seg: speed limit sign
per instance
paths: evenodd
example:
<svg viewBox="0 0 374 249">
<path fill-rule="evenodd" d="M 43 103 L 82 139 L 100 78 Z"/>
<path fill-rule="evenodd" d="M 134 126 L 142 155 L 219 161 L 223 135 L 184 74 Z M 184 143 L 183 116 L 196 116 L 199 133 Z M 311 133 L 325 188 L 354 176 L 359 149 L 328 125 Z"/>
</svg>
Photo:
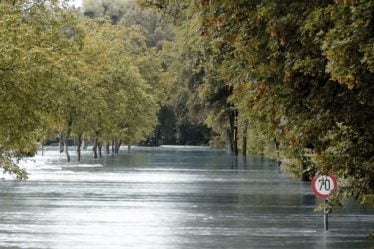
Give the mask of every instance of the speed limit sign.
<svg viewBox="0 0 374 249">
<path fill-rule="evenodd" d="M 329 174 L 327 175 L 315 176 L 312 181 L 312 189 L 315 195 L 321 198 L 328 198 L 332 193 L 336 191 L 337 187 L 337 183 L 336 179 L 333 175 Z"/>
</svg>

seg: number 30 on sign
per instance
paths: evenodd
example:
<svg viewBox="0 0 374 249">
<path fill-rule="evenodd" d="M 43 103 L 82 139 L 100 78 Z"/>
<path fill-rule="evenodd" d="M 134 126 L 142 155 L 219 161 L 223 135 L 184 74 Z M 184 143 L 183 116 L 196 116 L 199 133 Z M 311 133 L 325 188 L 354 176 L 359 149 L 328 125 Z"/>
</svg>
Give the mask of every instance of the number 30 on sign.
<svg viewBox="0 0 374 249">
<path fill-rule="evenodd" d="M 330 175 L 323 175 L 314 177 L 312 181 L 312 189 L 315 195 L 321 198 L 328 198 L 332 193 L 336 191 L 337 187 L 337 183 L 336 178 L 332 175 L 328 174 Z"/>
</svg>

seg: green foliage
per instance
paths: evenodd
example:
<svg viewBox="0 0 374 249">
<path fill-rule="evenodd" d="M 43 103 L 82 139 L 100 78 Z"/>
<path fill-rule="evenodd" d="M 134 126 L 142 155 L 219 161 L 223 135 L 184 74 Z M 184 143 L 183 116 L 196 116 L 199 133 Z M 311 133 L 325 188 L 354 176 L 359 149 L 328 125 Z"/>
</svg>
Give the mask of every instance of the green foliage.
<svg viewBox="0 0 374 249">
<path fill-rule="evenodd" d="M 175 137 L 176 132 L 175 129 L 177 124 L 177 119 L 176 115 L 172 106 L 167 105 L 162 108 L 161 109 L 158 116 L 159 120 L 159 137 L 160 135 L 159 142 L 161 144 L 175 144 L 176 142 L 176 135 Z"/>
<path fill-rule="evenodd" d="M 150 10 L 140 9 L 138 5 L 132 0 L 101 1 L 97 0 L 86 0 L 84 3 L 84 14 L 89 17 L 94 18 L 105 18 L 109 20 L 114 24 L 126 27 L 136 27 L 145 38 L 145 44 L 149 47 L 155 47 L 161 50 L 164 42 L 173 40 L 174 36 L 168 26 L 161 20 L 160 16 Z"/>
<path fill-rule="evenodd" d="M 45 120 L 48 115 L 47 109 L 53 107 L 54 103 L 48 100 L 54 96 L 54 82 L 50 80 L 52 75 L 61 70 L 60 64 L 65 58 L 61 55 L 65 52 L 66 44 L 72 41 L 65 39 L 67 30 L 61 21 L 66 17 L 64 12 L 57 7 L 53 1 L 48 8 L 40 1 L 36 1 L 25 8 L 26 1 L 0 2 L 0 121 L 0 156 L 2 160 L 0 166 L 7 172 L 16 173 L 19 178 L 25 178 L 24 171 L 18 168 L 15 164 L 8 160 L 10 156 L 32 155 L 36 152 L 38 139 L 44 134 L 43 129 L 44 125 L 40 126 L 40 121 Z M 64 39 L 59 42 L 62 36 Z"/>
<path fill-rule="evenodd" d="M 146 81 L 140 73 L 140 69 L 132 63 L 131 51 L 125 42 L 127 33 L 134 32 L 131 30 L 124 30 L 107 23 L 97 25 L 93 21 L 87 23 L 83 27 L 87 27 L 82 56 L 88 64 L 87 68 L 89 77 L 87 81 L 94 85 L 96 96 L 94 106 L 98 106 L 100 110 L 93 108 L 89 101 L 87 107 L 92 112 L 91 117 L 90 134 L 94 137 L 100 135 L 99 137 L 107 142 L 113 139 L 121 139 L 135 143 L 149 133 L 155 124 L 157 107 L 154 95 L 150 91 L 150 83 Z"/>
<path fill-rule="evenodd" d="M 113 16 L 118 15 L 115 19 L 118 26 L 130 28 L 131 32 L 125 41 L 127 45 L 130 57 L 133 57 L 133 62 L 139 69 L 141 74 L 151 86 L 152 93 L 156 95 L 156 99 L 159 105 L 163 106 L 158 114 L 159 124 L 156 128 L 153 135 L 144 143 L 153 145 L 166 144 L 190 144 L 192 143 L 203 144 L 207 143 L 205 136 L 210 132 L 201 124 L 202 120 L 197 120 L 196 115 L 188 115 L 191 108 L 197 109 L 197 104 L 188 97 L 189 91 L 185 91 L 186 87 L 182 85 L 189 81 L 181 77 L 177 79 L 179 85 L 174 85 L 175 77 L 180 70 L 185 70 L 185 75 L 189 74 L 188 69 L 181 69 L 181 65 L 176 62 L 180 52 L 173 42 L 174 35 L 170 28 L 161 19 L 159 15 L 153 11 L 139 8 L 134 1 L 123 1 L 120 7 L 116 2 L 106 4 L 108 3 L 96 1 L 86 1 L 84 6 L 86 15 L 104 18 L 113 21 Z M 188 106 L 182 101 L 188 99 Z M 117 9 L 115 14 L 112 9 Z M 105 11 L 99 11 L 105 7 Z M 171 118 L 171 120 L 166 120 L 166 118 Z"/>
<path fill-rule="evenodd" d="M 101 143 L 122 140 L 129 144 L 136 143 L 146 138 L 153 130 L 157 123 L 157 112 L 166 97 L 168 85 L 172 83 L 166 70 L 163 70 L 156 48 L 148 48 L 145 44 L 145 37 L 138 28 L 115 25 L 101 18 L 90 20 L 69 9 L 57 1 L 53 1 L 47 4 L 43 1 L 35 1 L 31 3 L 24 1 L 0 2 L 0 129 L 0 165 L 6 173 L 14 173 L 20 179 L 26 179 L 26 173 L 13 162 L 13 158 L 35 154 L 39 144 L 59 133 L 64 135 L 66 140 L 74 136 L 95 140 Z M 117 1 L 102 4 L 121 4 Z"/>
<path fill-rule="evenodd" d="M 4 174 L 8 174 L 15 175 L 17 179 L 22 180 L 26 180 L 28 177 L 28 175 L 26 171 L 18 166 L 12 159 L 13 155 L 12 155 L 8 153 L 1 153 L 0 156 L 0 164 Z"/>
<path fill-rule="evenodd" d="M 352 197 L 364 200 L 373 194 L 374 185 L 373 166 L 374 145 L 373 94 L 373 15 L 374 1 L 236 1 L 232 0 L 218 1 L 180 1 L 176 2 L 139 0 L 143 6 L 154 6 L 166 15 L 173 16 L 183 31 L 181 35 L 190 43 L 178 43 L 195 58 L 191 72 L 203 72 L 195 88 L 204 105 L 207 116 L 205 122 L 219 134 L 218 129 L 229 125 L 225 112 L 237 112 L 235 123 L 239 127 L 248 122 L 256 135 L 261 138 L 259 144 L 263 151 L 274 143 L 279 144 L 279 153 L 289 170 L 296 173 L 300 178 L 307 179 L 316 174 L 330 172 L 338 176 L 342 186 L 336 196 L 336 200 Z M 191 38 L 190 34 L 189 27 L 195 31 Z"/>
</svg>

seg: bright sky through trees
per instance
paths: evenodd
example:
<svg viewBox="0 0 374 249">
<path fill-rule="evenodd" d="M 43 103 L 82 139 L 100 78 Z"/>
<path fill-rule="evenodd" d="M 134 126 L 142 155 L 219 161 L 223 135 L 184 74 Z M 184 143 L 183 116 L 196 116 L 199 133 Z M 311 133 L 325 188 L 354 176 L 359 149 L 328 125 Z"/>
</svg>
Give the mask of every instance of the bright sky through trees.
<svg viewBox="0 0 374 249">
<path fill-rule="evenodd" d="M 73 0 L 69 1 L 70 6 L 71 5 L 74 5 L 76 7 L 82 7 L 82 0 Z"/>
</svg>

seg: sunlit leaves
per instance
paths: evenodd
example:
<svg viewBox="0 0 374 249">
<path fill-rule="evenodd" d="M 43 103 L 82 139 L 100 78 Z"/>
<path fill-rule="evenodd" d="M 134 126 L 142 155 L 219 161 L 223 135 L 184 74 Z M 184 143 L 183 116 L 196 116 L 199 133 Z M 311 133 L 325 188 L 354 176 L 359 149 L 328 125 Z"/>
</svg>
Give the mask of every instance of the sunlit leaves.
<svg viewBox="0 0 374 249">
<path fill-rule="evenodd" d="M 207 100 L 225 86 L 233 86 L 233 91 L 228 101 L 239 110 L 238 120 L 248 120 L 258 133 L 266 135 L 268 142 L 280 141 L 282 153 L 291 170 L 307 178 L 317 173 L 333 172 L 346 183 L 339 193 L 340 197 L 368 198 L 372 193 L 374 178 L 372 173 L 374 148 L 373 111 L 373 8 L 373 1 L 199 1 L 187 1 L 191 5 L 186 8 L 178 8 L 178 3 L 159 1 L 139 1 L 146 5 L 152 5 L 160 8 L 162 12 L 169 13 L 175 8 L 179 10 L 177 18 L 185 26 L 199 24 L 198 33 L 194 37 L 199 36 L 205 41 L 193 44 L 198 47 L 191 51 L 204 51 L 193 55 L 204 60 L 201 64 L 205 74 L 200 87 L 200 97 Z M 217 112 L 207 120 L 212 124 L 219 124 Z M 209 112 L 218 106 L 208 106 Z M 281 123 L 285 116 L 288 122 Z M 180 18 L 181 11 L 185 18 Z M 220 105 L 221 112 L 225 105 Z"/>
<path fill-rule="evenodd" d="M 41 110 L 45 105 L 45 96 L 49 96 L 49 89 L 51 86 L 51 72 L 58 68 L 56 61 L 60 58 L 55 46 L 56 36 L 60 36 L 56 23 L 50 9 L 39 3 L 31 4 L 25 8 L 24 1 L 14 1 L 13 4 L 5 2 L 0 4 L 0 80 L 0 119 L 1 123 L 0 130 L 0 148 L 2 157 L 32 154 L 35 152 L 38 138 L 40 134 L 39 126 L 42 114 Z M 12 172 L 23 175 L 17 168 L 12 166 L 7 168 L 7 172 Z M 4 162 L 4 166 L 11 164 Z M 56 11 L 55 15 L 60 15 Z"/>
<path fill-rule="evenodd" d="M 129 142 L 138 142 L 151 132 L 156 123 L 156 113 L 159 107 L 157 102 L 165 98 L 160 81 L 164 76 L 160 69 L 162 65 L 153 57 L 155 53 L 138 43 L 144 38 L 139 31 L 133 28 L 120 28 L 102 20 L 88 21 L 56 2 L 46 3 L 37 1 L 26 6 L 23 1 L 15 1 L 14 4 L 0 2 L 0 150 L 0 166 L 8 173 L 14 173 L 20 178 L 25 178 L 25 172 L 14 164 L 11 158 L 34 154 L 39 144 L 58 133 L 63 133 L 66 137 L 85 134 L 86 138 L 98 139 L 102 142 L 108 142 L 113 139 L 123 139 Z M 139 66 L 148 65 L 143 69 Z"/>
</svg>

